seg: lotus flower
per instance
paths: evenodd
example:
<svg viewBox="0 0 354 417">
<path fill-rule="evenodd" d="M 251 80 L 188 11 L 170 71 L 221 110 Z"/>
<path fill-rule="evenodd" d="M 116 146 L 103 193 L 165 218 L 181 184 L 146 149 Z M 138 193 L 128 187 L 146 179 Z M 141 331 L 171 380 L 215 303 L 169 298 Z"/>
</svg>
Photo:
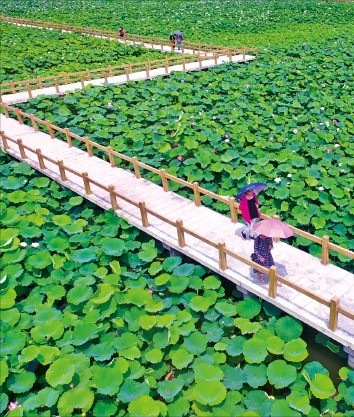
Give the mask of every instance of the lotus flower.
<svg viewBox="0 0 354 417">
<path fill-rule="evenodd" d="M 183 156 L 180 155 L 176 158 L 181 162 L 184 160 Z"/>
<path fill-rule="evenodd" d="M 9 411 L 11 411 L 20 406 L 20 404 L 16 401 L 12 402 L 10 402 L 8 406 Z"/>
</svg>

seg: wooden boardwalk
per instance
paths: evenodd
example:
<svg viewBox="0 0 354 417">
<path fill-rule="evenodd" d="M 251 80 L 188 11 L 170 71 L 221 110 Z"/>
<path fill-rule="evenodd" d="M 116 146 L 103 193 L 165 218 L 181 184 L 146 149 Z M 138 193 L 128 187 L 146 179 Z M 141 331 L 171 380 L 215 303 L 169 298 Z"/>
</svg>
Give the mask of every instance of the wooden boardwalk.
<svg viewBox="0 0 354 417">
<path fill-rule="evenodd" d="M 323 265 L 320 260 L 285 243 L 276 243 L 273 252 L 279 275 L 285 278 L 282 287 L 278 287 L 276 297 L 271 297 L 268 291 L 268 285 L 260 285 L 251 267 L 238 259 L 248 258 L 253 251 L 253 242 L 242 240 L 236 233 L 243 227 L 239 222 L 232 223 L 230 218 L 205 207 L 197 205 L 192 201 L 142 178 L 137 178 L 133 173 L 110 164 L 75 147 L 69 147 L 67 143 L 1 115 L 2 145 L 8 153 L 30 165 L 56 181 L 71 189 L 104 209 L 111 209 L 113 203 L 110 185 L 125 199 L 118 197 L 117 215 L 124 218 L 133 225 L 147 233 L 169 247 L 175 249 L 230 280 L 242 291 L 248 291 L 266 300 L 342 344 L 350 349 L 354 350 L 354 323 L 353 318 L 354 294 L 353 289 L 354 275 L 331 264 Z M 329 306 L 333 307 L 332 302 L 325 305 L 292 288 L 293 284 L 301 285 L 304 289 L 316 294 L 320 298 L 330 300 L 338 297 L 340 306 L 350 312 L 346 315 L 339 313 L 336 331 L 329 330 Z M 177 233 L 176 222 L 179 218 L 183 223 L 183 229 L 189 233 Z M 220 247 L 227 263 L 226 269 L 221 268 L 223 261 L 220 257 Z M 241 258 L 225 255 L 227 251 L 235 253 Z M 151 211 L 159 213 L 158 217 L 151 215 Z M 21 153 L 18 146 L 24 145 Z M 63 175 L 63 167 L 65 167 L 65 179 Z M 185 246 L 180 246 L 184 238 Z M 61 167 L 57 163 L 63 161 Z"/>
</svg>

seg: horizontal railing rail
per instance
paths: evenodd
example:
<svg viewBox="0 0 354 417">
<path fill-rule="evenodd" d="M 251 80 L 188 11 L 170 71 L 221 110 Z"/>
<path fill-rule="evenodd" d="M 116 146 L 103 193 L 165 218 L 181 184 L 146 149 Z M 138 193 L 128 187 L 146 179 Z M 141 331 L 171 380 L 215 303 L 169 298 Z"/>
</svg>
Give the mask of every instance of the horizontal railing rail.
<svg viewBox="0 0 354 417">
<path fill-rule="evenodd" d="M 274 299 L 277 297 L 277 288 L 280 283 L 285 285 L 307 296 L 325 306 L 329 308 L 328 328 L 335 333 L 338 327 L 338 318 L 340 313 L 354 321 L 354 312 L 340 305 L 340 301 L 338 297 L 334 296 L 329 299 L 323 297 L 293 282 L 278 274 L 277 269 L 274 265 L 268 269 L 237 253 L 226 247 L 224 240 L 216 242 L 184 226 L 181 219 L 173 221 L 149 208 L 144 201 L 134 201 L 117 192 L 114 185 L 105 185 L 96 180 L 90 178 L 88 172 L 80 172 L 65 165 L 62 160 L 56 160 L 42 153 L 41 149 L 37 148 L 36 149 L 24 144 L 21 139 L 14 139 L 7 136 L 4 132 L 0 132 L 3 147 L 6 152 L 10 152 L 9 142 L 15 143 L 18 147 L 21 158 L 25 160 L 28 156 L 25 151 L 30 152 L 36 155 L 39 167 L 42 171 L 47 169 L 45 160 L 57 166 L 61 181 L 65 183 L 68 179 L 66 173 L 68 172 L 81 178 L 83 182 L 83 187 L 87 196 L 93 194 L 91 183 L 109 194 L 110 203 L 113 210 L 117 211 L 119 208 L 118 198 L 140 209 L 141 222 L 144 228 L 148 228 L 150 225 L 148 215 L 151 215 L 166 223 L 176 228 L 178 247 L 183 248 L 187 246 L 186 235 L 190 236 L 209 245 L 218 251 L 218 266 L 221 271 L 228 269 L 227 256 L 231 257 L 265 274 L 269 277 L 269 281 L 268 296 Z"/>
<path fill-rule="evenodd" d="M 84 145 L 89 156 L 93 156 L 93 149 L 96 148 L 105 153 L 112 167 L 116 166 L 115 158 L 118 158 L 132 165 L 136 178 L 141 178 L 141 168 L 153 173 L 159 175 L 164 191 L 168 193 L 169 189 L 168 179 L 193 191 L 195 204 L 201 207 L 201 195 L 207 196 L 215 200 L 226 204 L 229 208 L 231 220 L 235 224 L 238 220 L 238 215 L 239 205 L 234 198 L 223 196 L 201 187 L 198 182 L 190 182 L 168 173 L 163 169 L 159 169 L 151 166 L 141 161 L 136 157 L 130 157 L 114 150 L 109 146 L 101 145 L 91 140 L 87 137 L 82 137 L 69 131 L 69 129 L 56 126 L 49 122 L 38 118 L 32 114 L 27 114 L 16 107 L 12 107 L 4 103 L 0 103 L 2 109 L 6 117 L 10 117 L 9 112 L 13 112 L 20 124 L 23 124 L 23 117 L 29 119 L 34 130 L 38 131 L 38 124 L 41 124 L 48 132 L 51 138 L 55 138 L 55 131 L 65 135 L 65 139 L 69 147 L 73 146 L 73 140 L 77 140 Z M 321 245 L 321 262 L 325 265 L 329 263 L 329 258 L 330 250 L 348 257 L 354 260 L 354 252 L 335 244 L 331 243 L 327 235 L 320 237 L 311 234 L 296 227 L 289 225 L 294 234 L 298 235 L 310 241 Z M 271 218 L 271 216 L 261 213 L 261 219 Z M 277 241 L 280 239 L 273 239 Z M 278 218 L 278 216 L 272 216 Z"/>
</svg>

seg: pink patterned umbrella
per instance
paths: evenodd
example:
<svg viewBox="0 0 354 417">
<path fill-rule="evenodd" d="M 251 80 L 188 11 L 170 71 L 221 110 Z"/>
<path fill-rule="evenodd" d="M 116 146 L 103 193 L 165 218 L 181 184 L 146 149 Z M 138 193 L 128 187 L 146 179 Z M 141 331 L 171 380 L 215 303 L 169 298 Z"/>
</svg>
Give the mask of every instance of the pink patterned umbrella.
<svg viewBox="0 0 354 417">
<path fill-rule="evenodd" d="M 287 238 L 294 235 L 290 227 L 285 223 L 273 218 L 262 220 L 253 225 L 253 230 L 257 232 L 258 234 L 262 234 L 268 237 L 281 238 Z"/>
</svg>

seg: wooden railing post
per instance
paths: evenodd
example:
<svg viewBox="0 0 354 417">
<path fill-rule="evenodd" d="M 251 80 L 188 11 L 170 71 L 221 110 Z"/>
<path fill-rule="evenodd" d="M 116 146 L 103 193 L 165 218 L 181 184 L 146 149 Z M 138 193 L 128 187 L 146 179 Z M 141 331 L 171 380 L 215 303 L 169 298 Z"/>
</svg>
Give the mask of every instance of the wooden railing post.
<svg viewBox="0 0 354 417">
<path fill-rule="evenodd" d="M 137 179 L 141 178 L 140 170 L 139 168 L 138 161 L 137 157 L 132 157 L 132 159 L 135 175 Z"/>
<path fill-rule="evenodd" d="M 87 152 L 89 157 L 92 157 L 93 155 L 92 149 L 92 145 L 91 141 L 89 137 L 85 137 L 84 139 L 86 146 Z"/>
<path fill-rule="evenodd" d="M 40 168 L 42 169 L 46 169 L 46 167 L 44 163 L 43 157 L 41 153 L 41 150 L 40 149 L 36 149 L 36 152 Z"/>
<path fill-rule="evenodd" d="M 20 139 L 18 139 L 17 142 L 19 148 L 20 154 L 22 159 L 26 159 L 27 157 L 26 153 L 25 152 L 24 145 L 23 147 L 22 140 Z"/>
<path fill-rule="evenodd" d="M 274 265 L 269 268 L 269 286 L 268 295 L 272 298 L 276 298 L 277 294 L 277 281 L 276 279 L 277 269 Z"/>
<path fill-rule="evenodd" d="M 195 201 L 196 206 L 201 206 L 200 193 L 199 189 L 199 185 L 198 182 L 193 182 L 192 186 L 193 186 L 194 195 Z"/>
<path fill-rule="evenodd" d="M 62 181 L 67 181 L 66 172 L 65 174 L 65 169 L 64 165 L 63 160 L 59 160 L 58 163 L 59 170 L 60 176 Z"/>
<path fill-rule="evenodd" d="M 245 46 L 243 46 L 242 49 L 243 61 L 245 61 Z"/>
<path fill-rule="evenodd" d="M 35 122 L 35 117 L 32 113 L 30 116 L 30 118 L 32 125 L 33 129 L 37 132 L 38 130 L 38 126 L 36 120 Z"/>
<path fill-rule="evenodd" d="M 110 197 L 112 208 L 115 212 L 118 208 L 118 206 L 115 191 L 115 186 L 113 185 L 111 185 L 107 188 L 109 188 Z"/>
<path fill-rule="evenodd" d="M 232 62 L 232 55 L 230 49 L 228 49 L 228 54 L 229 62 Z"/>
<path fill-rule="evenodd" d="M 186 71 L 186 67 L 185 56 L 183 52 L 181 53 L 183 53 L 182 58 L 182 63 L 183 71 Z"/>
<path fill-rule="evenodd" d="M 141 215 L 142 223 L 144 227 L 148 227 L 149 225 L 148 219 L 147 215 L 145 202 L 139 202 L 139 206 Z"/>
<path fill-rule="evenodd" d="M 167 58 L 165 58 L 165 72 L 167 76 L 169 73 L 169 67 L 168 62 L 169 64 L 169 59 Z"/>
<path fill-rule="evenodd" d="M 166 192 L 170 191 L 169 190 L 168 181 L 166 176 L 166 172 L 165 169 L 160 169 L 160 174 L 163 187 L 163 190 Z"/>
<path fill-rule="evenodd" d="M 82 173 L 82 175 L 85 189 L 85 193 L 88 195 L 92 194 L 92 193 L 88 176 L 88 174 L 89 173 L 86 172 Z"/>
<path fill-rule="evenodd" d="M 150 65 L 150 61 L 149 60 L 146 64 L 146 79 L 149 79 L 150 77 L 150 69 L 151 69 Z"/>
<path fill-rule="evenodd" d="M 321 245 L 322 243 L 322 264 L 325 265 L 329 264 L 329 245 L 328 247 L 329 241 L 329 236 L 325 235 L 322 238 Z"/>
<path fill-rule="evenodd" d="M 47 120 L 46 125 L 47 126 L 49 133 L 50 136 L 53 140 L 55 137 L 54 130 L 51 123 L 48 121 Z"/>
<path fill-rule="evenodd" d="M 338 315 L 339 301 L 338 297 L 333 297 L 330 301 L 330 309 L 329 326 L 330 330 L 335 331 L 336 331 L 338 322 Z"/>
<path fill-rule="evenodd" d="M 199 50 L 198 57 L 199 69 L 202 69 L 202 63 L 200 51 Z"/>
<path fill-rule="evenodd" d="M 129 75 L 130 71 L 129 73 L 129 67 L 127 67 L 125 71 L 127 83 L 130 79 Z"/>
<path fill-rule="evenodd" d="M 4 132 L 5 131 L 1 131 L 0 133 L 4 149 L 6 150 L 10 148 L 9 144 L 8 143 L 7 138 Z"/>
<path fill-rule="evenodd" d="M 80 78 L 80 82 L 83 89 L 85 86 L 85 82 L 83 78 Z"/>
<path fill-rule="evenodd" d="M 218 243 L 219 261 L 219 268 L 223 271 L 227 269 L 227 263 L 225 249 L 225 243 L 224 241 Z"/>
<path fill-rule="evenodd" d="M 20 110 L 17 108 L 15 108 L 15 112 L 17 119 L 20 124 L 23 124 L 22 115 L 21 117 Z"/>
<path fill-rule="evenodd" d="M 73 146 L 72 139 L 70 132 L 68 128 L 64 128 L 64 131 L 69 148 Z"/>
<path fill-rule="evenodd" d="M 9 114 L 6 106 L 5 103 L 2 103 L 2 108 L 4 112 L 5 117 L 8 118 L 11 116 Z"/>
<path fill-rule="evenodd" d="M 215 65 L 217 65 L 218 57 L 217 53 L 214 51 L 213 53 L 214 57 L 214 61 Z"/>
<path fill-rule="evenodd" d="M 238 220 L 237 209 L 234 196 L 233 197 L 229 199 L 229 204 L 231 217 L 231 221 L 234 223 L 236 223 Z"/>
<path fill-rule="evenodd" d="M 59 83 L 57 79 L 54 79 L 54 84 L 56 93 L 59 94 L 60 94 L 59 85 Z"/>
<path fill-rule="evenodd" d="M 27 83 L 26 85 L 26 89 L 28 93 L 29 98 L 32 99 L 33 97 L 31 89 L 30 84 Z"/>
<path fill-rule="evenodd" d="M 107 151 L 109 159 L 109 160 L 111 167 L 115 167 L 115 163 L 114 156 L 112 151 L 112 147 L 111 146 L 107 146 Z"/>
<path fill-rule="evenodd" d="M 176 222 L 177 233 L 178 239 L 178 243 L 179 247 L 183 247 L 186 246 L 184 233 L 183 226 L 183 221 L 180 219 L 179 218 Z"/>
</svg>

